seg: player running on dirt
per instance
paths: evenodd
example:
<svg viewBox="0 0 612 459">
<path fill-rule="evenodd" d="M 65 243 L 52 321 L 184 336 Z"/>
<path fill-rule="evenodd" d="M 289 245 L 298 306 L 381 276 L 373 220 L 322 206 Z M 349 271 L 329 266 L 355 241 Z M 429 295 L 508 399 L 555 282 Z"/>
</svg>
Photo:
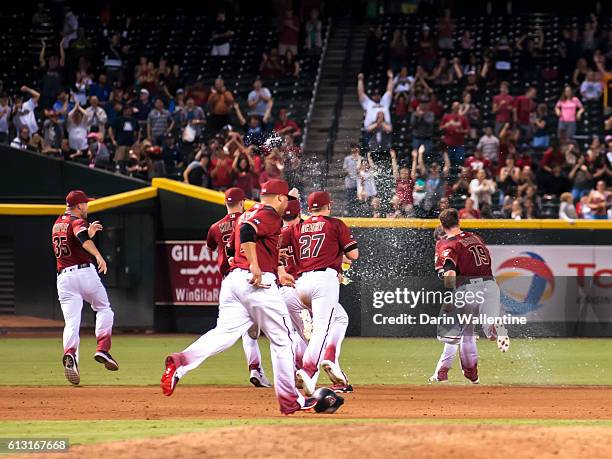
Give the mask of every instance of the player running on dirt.
<svg viewBox="0 0 612 459">
<path fill-rule="evenodd" d="M 211 252 L 218 251 L 218 265 L 224 280 L 230 270 L 229 257 L 228 255 L 227 244 L 231 239 L 236 222 L 242 214 L 244 210 L 244 205 L 245 195 L 242 189 L 234 187 L 227 190 L 224 196 L 227 211 L 227 215 L 220 220 L 211 225 L 207 235 L 207 247 Z M 247 331 L 242 337 L 243 348 L 248 365 L 250 382 L 256 387 L 272 387 L 266 376 L 261 365 L 261 353 L 259 348 L 257 339 L 252 339 Z"/>
</svg>

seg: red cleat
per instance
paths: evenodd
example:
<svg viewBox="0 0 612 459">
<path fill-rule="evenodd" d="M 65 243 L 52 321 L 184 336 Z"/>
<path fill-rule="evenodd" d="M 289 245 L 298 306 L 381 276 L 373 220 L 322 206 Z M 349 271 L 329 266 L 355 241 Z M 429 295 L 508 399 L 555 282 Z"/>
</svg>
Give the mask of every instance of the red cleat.
<svg viewBox="0 0 612 459">
<path fill-rule="evenodd" d="M 166 358 L 165 364 L 166 368 L 162 376 L 160 385 L 162 389 L 163 394 L 167 396 L 172 395 L 177 384 L 178 384 L 179 378 L 176 374 L 176 365 L 171 355 Z"/>
</svg>

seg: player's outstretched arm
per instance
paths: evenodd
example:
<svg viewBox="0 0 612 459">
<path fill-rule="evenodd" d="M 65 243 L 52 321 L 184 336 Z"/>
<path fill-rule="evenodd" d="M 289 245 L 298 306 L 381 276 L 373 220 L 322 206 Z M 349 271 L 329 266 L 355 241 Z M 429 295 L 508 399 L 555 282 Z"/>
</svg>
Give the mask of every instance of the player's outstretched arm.
<svg viewBox="0 0 612 459">
<path fill-rule="evenodd" d="M 99 273 L 106 274 L 107 272 L 107 267 L 106 262 L 92 240 L 90 239 L 85 241 L 82 245 L 85 250 L 93 256 L 95 257 Z"/>
</svg>

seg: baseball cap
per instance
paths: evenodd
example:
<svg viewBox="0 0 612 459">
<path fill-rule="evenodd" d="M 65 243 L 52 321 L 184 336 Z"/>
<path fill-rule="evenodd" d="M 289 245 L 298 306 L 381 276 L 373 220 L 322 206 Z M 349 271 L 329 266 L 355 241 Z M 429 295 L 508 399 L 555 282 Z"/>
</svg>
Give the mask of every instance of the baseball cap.
<svg viewBox="0 0 612 459">
<path fill-rule="evenodd" d="M 143 89 L 140 90 L 140 94 L 144 94 L 148 95 L 150 94 L 148 90 L 143 88 Z"/>
<path fill-rule="evenodd" d="M 78 205 L 76 204 L 86 203 L 94 199 L 88 197 L 84 191 L 80 190 L 71 190 L 66 197 L 66 204 L 71 207 Z"/>
<path fill-rule="evenodd" d="M 262 185 L 261 192 L 262 195 L 269 194 L 288 195 L 289 189 L 287 182 L 283 180 L 279 179 L 271 179 L 266 182 Z"/>
<path fill-rule="evenodd" d="M 322 208 L 322 207 L 331 203 L 331 199 L 329 194 L 325 191 L 316 191 L 309 194 L 308 199 L 308 208 L 311 210 L 316 210 Z"/>
<path fill-rule="evenodd" d="M 232 204 L 237 203 L 244 200 L 245 199 L 245 195 L 244 191 L 240 188 L 236 187 L 228 188 L 225 192 L 225 199 L 226 203 Z"/>
<path fill-rule="evenodd" d="M 288 204 L 283 214 L 283 217 L 291 217 L 295 218 L 297 216 L 301 213 L 301 208 L 299 199 L 296 198 L 292 196 L 289 196 L 289 199 Z"/>
</svg>

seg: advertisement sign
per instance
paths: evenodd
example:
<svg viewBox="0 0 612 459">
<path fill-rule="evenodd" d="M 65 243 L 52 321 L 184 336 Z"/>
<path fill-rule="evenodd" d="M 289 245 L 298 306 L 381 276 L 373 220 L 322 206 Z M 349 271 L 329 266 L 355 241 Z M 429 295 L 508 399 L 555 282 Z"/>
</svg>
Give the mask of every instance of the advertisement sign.
<svg viewBox="0 0 612 459">
<path fill-rule="evenodd" d="M 217 252 L 212 253 L 208 250 L 204 241 L 157 241 L 155 300 L 155 305 L 217 305 L 222 278 L 217 261 Z"/>
<path fill-rule="evenodd" d="M 578 320 L 582 322 L 599 322 L 612 318 L 612 246 L 578 246 L 556 245 L 535 246 L 515 245 L 491 245 L 490 249 L 493 263 L 493 272 L 501 291 L 501 299 L 506 311 L 513 314 L 526 316 L 544 321 L 559 321 Z"/>
</svg>

